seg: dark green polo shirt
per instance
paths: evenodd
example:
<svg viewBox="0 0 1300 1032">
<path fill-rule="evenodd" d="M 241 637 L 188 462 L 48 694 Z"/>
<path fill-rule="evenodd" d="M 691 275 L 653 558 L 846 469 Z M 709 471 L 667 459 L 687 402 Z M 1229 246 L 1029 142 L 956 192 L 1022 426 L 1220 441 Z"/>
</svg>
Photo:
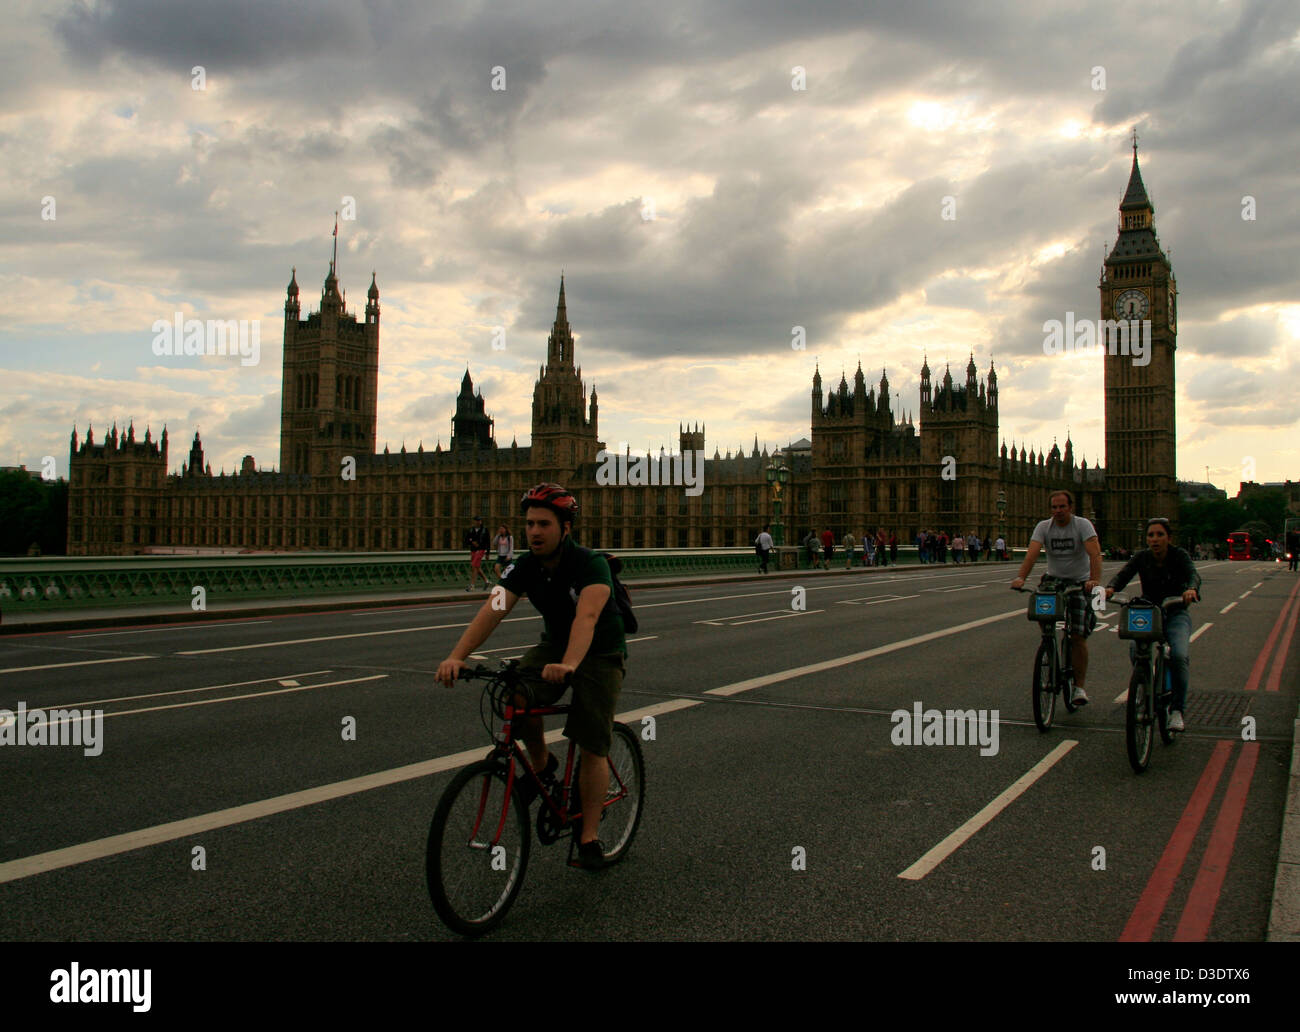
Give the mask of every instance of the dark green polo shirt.
<svg viewBox="0 0 1300 1032">
<path fill-rule="evenodd" d="M 541 640 L 563 649 L 567 648 L 570 629 L 576 614 L 578 598 L 584 588 L 593 584 L 603 584 L 610 588 L 610 598 L 596 621 L 589 654 L 627 653 L 623 623 L 613 599 L 613 582 L 608 563 L 602 555 L 577 547 L 570 537 L 566 537 L 561 547 L 560 564 L 549 572 L 530 551 L 520 556 L 502 571 L 501 585 L 516 595 L 526 596 L 544 619 L 544 632 Z"/>
</svg>

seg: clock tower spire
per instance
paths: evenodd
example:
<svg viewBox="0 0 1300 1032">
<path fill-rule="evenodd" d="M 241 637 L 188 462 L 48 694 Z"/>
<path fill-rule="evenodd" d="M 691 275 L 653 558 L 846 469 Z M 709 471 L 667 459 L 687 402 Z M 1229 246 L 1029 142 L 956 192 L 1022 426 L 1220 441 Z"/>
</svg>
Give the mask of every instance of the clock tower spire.
<svg viewBox="0 0 1300 1032">
<path fill-rule="evenodd" d="M 1106 542 L 1133 549 L 1145 546 L 1142 524 L 1148 516 L 1161 515 L 1177 520 L 1175 384 L 1176 317 L 1176 284 L 1170 261 L 1161 248 L 1154 226 L 1154 207 L 1141 176 L 1134 129 L 1132 171 L 1120 205 L 1117 241 L 1105 261 L 1100 284 L 1101 319 L 1098 343 L 1107 345 L 1104 366 L 1106 473 L 1107 497 L 1104 521 Z"/>
</svg>

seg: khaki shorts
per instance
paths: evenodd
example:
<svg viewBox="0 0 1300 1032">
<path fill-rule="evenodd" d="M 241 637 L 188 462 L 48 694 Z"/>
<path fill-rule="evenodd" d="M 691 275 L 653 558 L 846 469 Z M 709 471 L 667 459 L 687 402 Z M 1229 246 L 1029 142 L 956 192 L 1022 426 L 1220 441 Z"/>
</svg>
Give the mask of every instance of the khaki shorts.
<svg viewBox="0 0 1300 1032">
<path fill-rule="evenodd" d="M 625 658 L 620 652 L 603 654 L 588 654 L 572 675 L 573 695 L 563 734 L 594 755 L 607 756 L 610 750 L 614 713 L 626 669 Z M 564 650 L 548 643 L 541 643 L 529 649 L 520 660 L 520 669 L 540 671 L 546 664 L 562 662 Z M 564 684 L 554 684 L 539 680 L 529 682 L 536 705 L 544 706 L 555 705 L 570 687 Z"/>
</svg>

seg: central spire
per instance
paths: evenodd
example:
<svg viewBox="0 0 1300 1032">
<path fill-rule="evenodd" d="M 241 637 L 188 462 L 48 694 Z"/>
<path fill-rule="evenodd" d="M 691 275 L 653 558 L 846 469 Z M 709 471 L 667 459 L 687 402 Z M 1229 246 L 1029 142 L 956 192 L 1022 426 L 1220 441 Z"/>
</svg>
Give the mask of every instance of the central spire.
<svg viewBox="0 0 1300 1032">
<path fill-rule="evenodd" d="M 567 317 L 564 276 L 562 272 L 555 319 L 551 333 L 548 339 L 548 369 L 561 369 L 574 372 L 574 341 Z"/>
<path fill-rule="evenodd" d="M 1151 215 L 1155 212 L 1146 190 L 1140 172 L 1137 149 L 1137 134 L 1134 128 L 1132 138 L 1133 158 L 1130 177 L 1126 191 L 1120 206 L 1120 212 L 1147 209 Z"/>
</svg>

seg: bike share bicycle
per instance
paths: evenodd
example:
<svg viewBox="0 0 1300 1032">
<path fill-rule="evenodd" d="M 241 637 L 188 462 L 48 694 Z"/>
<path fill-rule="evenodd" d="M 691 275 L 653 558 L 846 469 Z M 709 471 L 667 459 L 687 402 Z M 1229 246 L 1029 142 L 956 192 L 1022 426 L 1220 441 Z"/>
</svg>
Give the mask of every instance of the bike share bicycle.
<svg viewBox="0 0 1300 1032">
<path fill-rule="evenodd" d="M 541 802 L 535 823 L 538 839 L 545 846 L 569 837 L 569 865 L 574 865 L 575 830 L 581 827 L 582 816 L 575 743 L 570 739 L 563 781 L 542 780 L 518 754 L 513 723 L 521 717 L 568 713 L 570 705 L 516 708 L 513 701 L 518 693 L 530 700 L 529 680 L 512 659 L 496 670 L 481 666 L 461 671 L 461 679 L 485 678 L 480 712 L 495 744 L 486 758 L 461 770 L 442 794 L 431 822 L 426 855 L 426 881 L 433 905 L 440 918 L 455 932 L 471 937 L 485 934 L 500 923 L 520 892 L 528 863 L 531 838 L 527 801 L 520 791 L 527 783 Z M 601 817 L 606 866 L 624 858 L 639 825 L 644 801 L 644 761 L 637 736 L 627 725 L 614 721 L 609 756 L 610 781 Z M 481 711 L 484 703 L 504 725 L 494 733 L 491 720 Z"/>
<path fill-rule="evenodd" d="M 1074 689 L 1074 675 L 1071 659 L 1071 624 L 1067 596 L 1083 592 L 1083 585 L 1044 576 L 1037 589 L 1017 588 L 1011 589 L 1032 595 L 1027 610 L 1027 619 L 1039 623 L 1042 637 L 1034 662 L 1031 691 L 1035 724 L 1042 733 L 1050 730 L 1054 717 L 1057 694 L 1061 694 L 1067 713 L 1073 713 L 1078 707 L 1071 702 Z M 1056 628 L 1059 623 L 1065 623 L 1058 640 Z"/>
<path fill-rule="evenodd" d="M 1164 607 L 1184 601 L 1182 594 L 1164 598 L 1159 605 L 1140 596 L 1129 600 L 1113 596 L 1122 606 L 1118 628 L 1118 637 L 1132 642 L 1132 669 L 1126 705 L 1126 746 L 1130 764 L 1136 773 L 1143 773 L 1149 764 L 1154 741 L 1153 725 L 1158 727 L 1163 744 L 1170 745 L 1175 733 L 1169 729 L 1169 709 L 1172 698 L 1172 674 L 1170 668 L 1170 647 L 1164 632 L 1165 618 Z"/>
</svg>

